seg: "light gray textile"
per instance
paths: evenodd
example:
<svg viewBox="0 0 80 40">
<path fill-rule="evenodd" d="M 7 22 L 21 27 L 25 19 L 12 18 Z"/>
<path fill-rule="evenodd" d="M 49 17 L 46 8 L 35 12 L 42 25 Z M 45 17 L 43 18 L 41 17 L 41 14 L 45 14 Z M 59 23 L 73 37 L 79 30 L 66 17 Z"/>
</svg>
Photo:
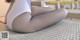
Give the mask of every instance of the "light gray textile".
<svg viewBox="0 0 80 40">
<path fill-rule="evenodd" d="M 78 21 L 73 21 L 67 20 L 63 20 L 57 24 L 45 29 L 34 33 L 26 34 L 21 34 L 13 32 L 10 31 L 10 40 L 80 40 L 80 22 Z"/>
</svg>

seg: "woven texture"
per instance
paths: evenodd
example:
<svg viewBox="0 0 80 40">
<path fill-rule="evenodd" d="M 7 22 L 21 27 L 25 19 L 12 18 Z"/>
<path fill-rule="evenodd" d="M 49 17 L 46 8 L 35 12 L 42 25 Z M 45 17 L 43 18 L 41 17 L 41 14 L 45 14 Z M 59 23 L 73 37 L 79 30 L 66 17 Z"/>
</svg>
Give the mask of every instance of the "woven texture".
<svg viewBox="0 0 80 40">
<path fill-rule="evenodd" d="M 10 31 L 10 40 L 80 40 L 80 22 L 78 21 L 74 21 L 66 20 L 62 20 L 62 21 L 50 27 L 40 31 L 34 33 L 22 34 L 17 33 L 13 32 Z"/>
</svg>

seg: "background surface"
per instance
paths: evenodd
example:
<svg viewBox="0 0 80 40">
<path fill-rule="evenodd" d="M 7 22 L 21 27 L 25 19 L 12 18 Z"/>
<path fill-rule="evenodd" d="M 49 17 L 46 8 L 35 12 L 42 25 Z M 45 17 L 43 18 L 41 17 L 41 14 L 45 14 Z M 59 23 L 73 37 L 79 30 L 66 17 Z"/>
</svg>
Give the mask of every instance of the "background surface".
<svg viewBox="0 0 80 40">
<path fill-rule="evenodd" d="M 8 9 L 10 4 L 5 2 L 5 0 L 0 0 L 0 16 L 5 16 L 6 13 Z M 32 0 L 32 1 L 40 1 L 40 0 Z M 50 0 L 45 0 L 45 1 L 50 1 Z M 56 1 L 54 0 L 54 1 Z M 68 0 L 67 1 L 68 1 Z M 69 0 L 70 1 L 70 0 Z M 74 11 L 74 10 L 73 11 Z M 79 11 L 79 10 L 78 11 Z"/>
</svg>

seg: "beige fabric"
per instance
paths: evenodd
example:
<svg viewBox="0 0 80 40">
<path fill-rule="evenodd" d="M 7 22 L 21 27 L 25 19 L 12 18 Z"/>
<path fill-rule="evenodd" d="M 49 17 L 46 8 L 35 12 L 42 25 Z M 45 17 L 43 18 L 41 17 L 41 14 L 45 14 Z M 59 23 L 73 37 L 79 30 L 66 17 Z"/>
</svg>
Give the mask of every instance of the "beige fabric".
<svg viewBox="0 0 80 40">
<path fill-rule="evenodd" d="M 7 31 L 8 30 L 6 24 L 4 24 L 0 22 L 0 31 Z"/>
</svg>

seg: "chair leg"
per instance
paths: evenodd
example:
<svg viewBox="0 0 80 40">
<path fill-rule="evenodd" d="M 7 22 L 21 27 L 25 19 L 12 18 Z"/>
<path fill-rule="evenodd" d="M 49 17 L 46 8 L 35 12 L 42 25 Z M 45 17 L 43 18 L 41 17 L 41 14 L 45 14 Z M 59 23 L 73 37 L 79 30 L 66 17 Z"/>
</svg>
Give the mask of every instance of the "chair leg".
<svg viewBox="0 0 80 40">
<path fill-rule="evenodd" d="M 40 0 L 41 2 L 41 7 L 48 7 L 45 2 L 44 0 Z"/>
</svg>

